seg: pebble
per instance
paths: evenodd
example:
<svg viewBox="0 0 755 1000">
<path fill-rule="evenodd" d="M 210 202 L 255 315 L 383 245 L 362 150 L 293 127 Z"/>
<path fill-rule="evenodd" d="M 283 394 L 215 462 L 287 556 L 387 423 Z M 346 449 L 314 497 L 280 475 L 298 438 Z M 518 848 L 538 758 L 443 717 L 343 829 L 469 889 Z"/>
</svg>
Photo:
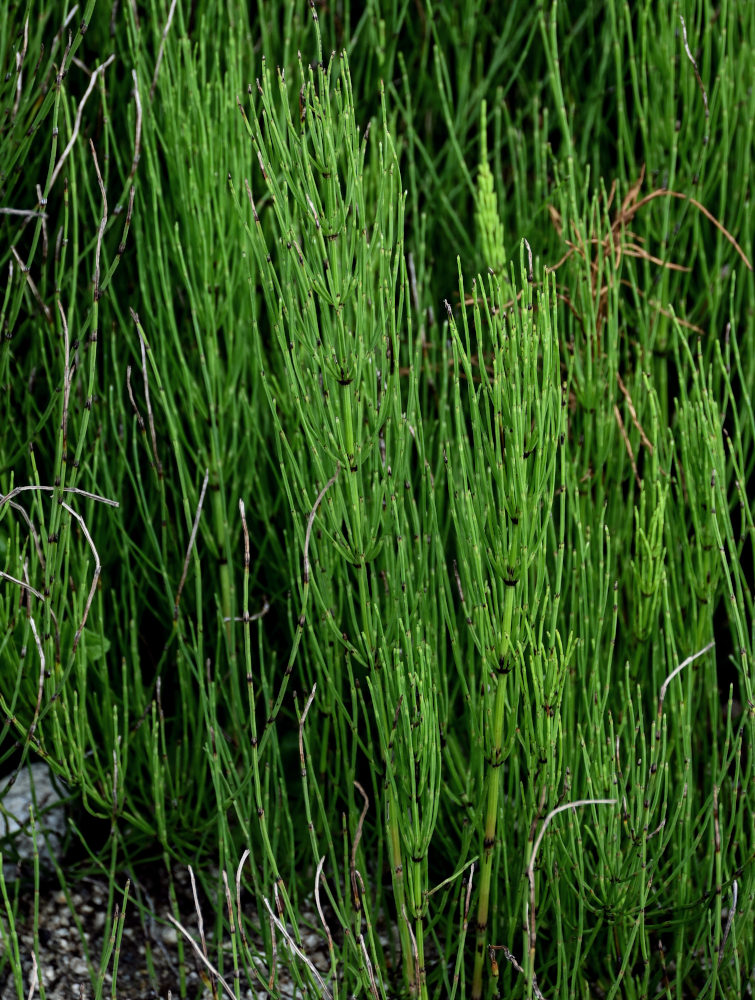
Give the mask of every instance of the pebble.
<svg viewBox="0 0 755 1000">
<path fill-rule="evenodd" d="M 81 977 L 88 978 L 89 971 L 86 962 L 79 958 L 75 958 L 70 965 L 70 970 L 73 975 Z"/>
<path fill-rule="evenodd" d="M 178 938 L 178 933 L 175 927 L 171 925 L 166 925 L 161 930 L 161 936 L 165 945 L 176 945 Z"/>
</svg>

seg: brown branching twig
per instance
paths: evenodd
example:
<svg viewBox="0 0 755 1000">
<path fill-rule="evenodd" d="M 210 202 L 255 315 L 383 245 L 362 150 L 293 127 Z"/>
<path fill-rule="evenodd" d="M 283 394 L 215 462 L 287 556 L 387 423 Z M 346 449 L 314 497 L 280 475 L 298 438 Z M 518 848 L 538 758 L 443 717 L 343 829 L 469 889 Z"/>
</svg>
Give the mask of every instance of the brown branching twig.
<svg viewBox="0 0 755 1000">
<path fill-rule="evenodd" d="M 659 188 L 640 198 L 639 194 L 645 177 L 644 163 L 639 177 L 629 188 L 620 206 L 616 210 L 609 232 L 601 238 L 596 236 L 587 240 L 587 246 L 572 219 L 575 236 L 573 240 L 565 239 L 567 250 L 557 262 L 546 269 L 548 273 L 556 272 L 572 255 L 577 254 L 590 264 L 593 297 L 596 304 L 597 328 L 599 333 L 606 314 L 609 285 L 604 281 L 599 287 L 600 258 L 611 257 L 617 270 L 623 255 L 647 261 L 657 266 L 676 271 L 689 272 L 690 267 L 678 263 L 664 260 L 652 254 L 642 245 L 644 241 L 629 229 L 629 225 L 640 210 L 657 198 L 670 197 L 687 201 L 712 223 L 733 247 L 750 271 L 754 270 L 752 264 L 735 239 L 715 216 L 699 202 L 691 196 L 670 190 Z M 551 205 L 549 211 L 552 223 L 558 235 L 564 238 L 563 225 L 559 212 Z M 616 194 L 616 181 L 614 181 L 606 200 L 606 211 L 610 210 Z M 560 296 L 576 315 L 577 311 L 568 300 L 568 296 Z M 594 248 L 593 256 L 589 256 L 588 247 Z"/>
</svg>

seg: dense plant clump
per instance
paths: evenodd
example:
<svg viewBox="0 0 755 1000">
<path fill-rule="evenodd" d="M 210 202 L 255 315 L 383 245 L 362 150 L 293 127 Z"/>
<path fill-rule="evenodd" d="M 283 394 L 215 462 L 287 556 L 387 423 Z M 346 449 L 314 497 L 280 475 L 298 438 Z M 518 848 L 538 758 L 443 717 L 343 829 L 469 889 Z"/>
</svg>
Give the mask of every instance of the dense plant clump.
<svg viewBox="0 0 755 1000">
<path fill-rule="evenodd" d="M 42 760 L 70 792 L 67 855 L 53 854 L 63 886 L 95 868 L 109 876 L 112 938 L 140 865 L 191 868 L 216 907 L 202 944 L 213 990 L 279 992 L 275 971 L 286 966 L 301 997 L 743 997 L 755 977 L 755 521 L 755 298 L 752 195 L 755 5 L 727 3 L 401 3 L 88 0 L 74 8 L 34 0 L 4 4 L 0 17 L 0 801 L 22 767 Z M 15 930 L 29 884 L 22 864 L 17 881 L 0 877 L 0 969 L 24 996 Z M 304 913 L 316 913 L 330 968 L 319 970 L 307 955 Z M 90 958 L 98 996 L 111 951 Z"/>
</svg>

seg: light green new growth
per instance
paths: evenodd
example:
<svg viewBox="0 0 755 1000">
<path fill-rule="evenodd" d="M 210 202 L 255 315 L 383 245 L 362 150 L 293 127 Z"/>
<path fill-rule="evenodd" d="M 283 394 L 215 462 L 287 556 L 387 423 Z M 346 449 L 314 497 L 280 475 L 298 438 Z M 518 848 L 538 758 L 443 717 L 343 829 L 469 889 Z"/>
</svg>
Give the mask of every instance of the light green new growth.
<svg viewBox="0 0 755 1000">
<path fill-rule="evenodd" d="M 475 219 L 484 263 L 497 274 L 501 272 L 502 280 L 506 278 L 504 264 L 506 259 L 503 224 L 499 214 L 494 177 L 488 162 L 486 100 L 481 101 L 480 123 L 480 157 L 477 181 Z"/>
</svg>

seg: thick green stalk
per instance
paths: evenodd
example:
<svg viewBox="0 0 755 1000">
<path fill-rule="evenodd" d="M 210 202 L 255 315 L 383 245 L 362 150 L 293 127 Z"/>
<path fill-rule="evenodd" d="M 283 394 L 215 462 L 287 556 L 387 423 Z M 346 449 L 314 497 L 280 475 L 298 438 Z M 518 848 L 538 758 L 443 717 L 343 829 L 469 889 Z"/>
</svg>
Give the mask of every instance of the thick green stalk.
<svg viewBox="0 0 755 1000">
<path fill-rule="evenodd" d="M 427 1000 L 428 996 L 427 985 L 427 978 L 425 966 L 424 941 L 424 920 L 423 916 L 417 916 L 415 923 L 415 939 L 417 950 L 417 994 L 421 1000 Z"/>
<path fill-rule="evenodd" d="M 496 834 L 500 785 L 500 767 L 503 762 L 503 737 L 505 698 L 505 683 L 502 675 L 497 678 L 493 722 L 493 737 L 489 765 L 486 811 L 483 844 L 480 891 L 478 907 L 476 945 L 472 992 L 472 1000 L 478 1000 L 482 995 L 482 980 L 485 958 L 490 891 Z M 511 629 L 513 613 L 515 588 L 509 586 L 506 591 L 504 609 L 503 636 L 507 646 L 506 653 L 511 647 Z"/>
<path fill-rule="evenodd" d="M 401 845 L 396 798 L 393 790 L 389 785 L 388 793 L 386 824 L 389 842 L 389 850 L 391 862 L 391 873 L 404 969 L 404 980 L 413 988 L 415 982 L 416 972 L 406 913 L 406 898 L 401 850 Z"/>
</svg>

